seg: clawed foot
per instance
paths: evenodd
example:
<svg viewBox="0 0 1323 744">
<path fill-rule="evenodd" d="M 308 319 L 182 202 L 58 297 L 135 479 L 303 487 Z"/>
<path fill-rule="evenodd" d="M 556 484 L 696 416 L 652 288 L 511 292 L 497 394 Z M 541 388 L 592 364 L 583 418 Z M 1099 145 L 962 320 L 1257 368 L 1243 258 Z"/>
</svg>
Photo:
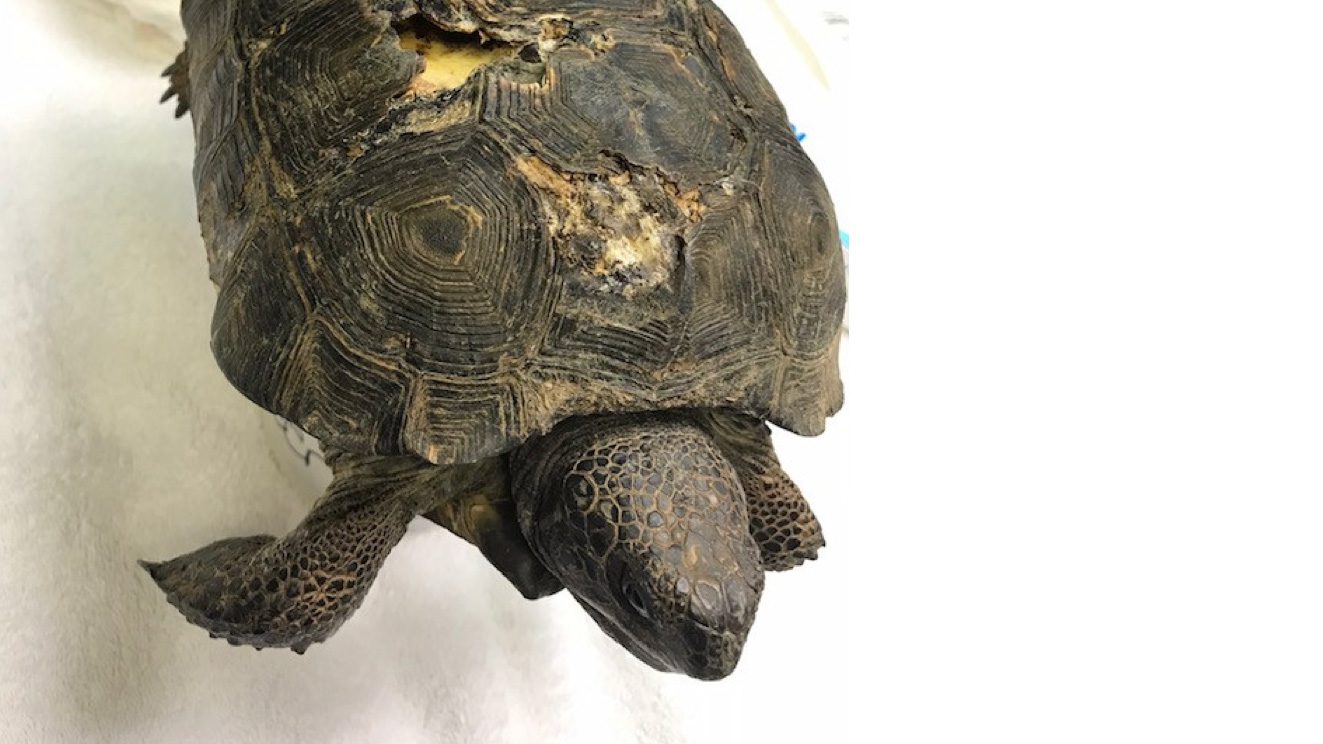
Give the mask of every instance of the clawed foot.
<svg viewBox="0 0 1323 744">
<path fill-rule="evenodd" d="M 826 544 L 818 521 L 797 487 L 782 473 L 764 475 L 750 475 L 745 482 L 749 496 L 750 530 L 760 549 L 764 568 L 769 571 L 785 571 L 817 558 L 818 551 Z"/>
<path fill-rule="evenodd" d="M 819 523 L 802 493 L 781 467 L 775 453 L 768 428 L 762 421 L 740 414 L 711 411 L 701 419 L 735 466 L 741 480 L 747 500 L 751 533 L 759 547 L 764 568 L 769 571 L 786 571 L 814 559 L 826 543 Z"/>
<path fill-rule="evenodd" d="M 286 647 L 302 654 L 311 644 L 327 639 L 351 611 L 353 584 L 341 577 L 323 581 L 294 565 L 278 565 L 272 547 L 277 543 L 270 535 L 222 540 L 196 551 L 162 563 L 139 561 L 170 601 L 190 622 L 203 628 L 213 637 L 225 638 L 233 645 L 249 645 L 257 648 Z"/>
<path fill-rule="evenodd" d="M 190 95 L 189 78 L 187 62 L 187 49 L 178 55 L 174 62 L 163 71 L 162 76 L 169 79 L 169 86 L 159 101 L 163 103 L 173 97 L 177 97 L 177 102 L 174 114 L 175 118 L 179 118 L 189 111 L 190 103 Z"/>
<path fill-rule="evenodd" d="M 244 644 L 260 648 L 285 646 L 302 654 L 311 644 L 327 640 L 362 603 L 384 560 L 403 535 L 414 513 L 402 493 L 412 467 L 400 468 L 391 459 L 344 457 L 336 463 L 333 483 L 303 522 L 282 539 L 266 535 L 222 540 L 164 563 L 141 563 L 170 601 L 189 621 L 235 645 Z"/>
</svg>

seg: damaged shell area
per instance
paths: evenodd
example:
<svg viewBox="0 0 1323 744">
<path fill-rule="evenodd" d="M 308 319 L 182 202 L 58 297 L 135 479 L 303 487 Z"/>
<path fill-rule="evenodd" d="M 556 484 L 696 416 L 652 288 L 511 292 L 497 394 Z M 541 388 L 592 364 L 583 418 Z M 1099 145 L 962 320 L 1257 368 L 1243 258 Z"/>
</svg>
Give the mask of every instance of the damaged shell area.
<svg viewBox="0 0 1323 744">
<path fill-rule="evenodd" d="M 804 434 L 817 434 L 842 401 L 835 356 L 844 301 L 844 274 L 830 198 L 756 66 L 724 16 L 707 0 L 638 0 L 342 2 L 254 3 L 244 0 L 189 0 L 184 6 L 200 218 L 218 296 L 211 347 L 225 375 L 242 393 L 333 447 L 357 452 L 415 454 L 434 462 L 466 462 L 499 454 L 570 416 L 684 407 L 732 407 Z"/>
<path fill-rule="evenodd" d="M 574 287 L 590 292 L 613 293 L 629 298 L 681 278 L 676 272 L 684 250 L 690 225 L 699 221 L 705 208 L 696 189 L 681 195 L 677 187 L 655 171 L 623 167 L 618 172 L 605 174 L 562 173 L 538 157 L 529 155 L 515 159 L 517 170 L 548 197 L 542 202 L 548 228 L 556 240 L 562 273 Z"/>
<path fill-rule="evenodd" d="M 517 84 L 544 84 L 546 71 L 543 55 L 554 51 L 564 34 L 566 22 L 558 18 L 545 18 L 540 25 L 541 33 L 534 40 L 523 34 L 515 34 L 508 39 L 490 35 L 480 28 L 470 32 L 445 28 L 420 13 L 391 24 L 400 49 L 417 54 L 417 72 L 410 82 L 405 95 L 412 97 L 433 95 L 460 88 L 480 69 L 488 68 L 495 74 Z"/>
</svg>

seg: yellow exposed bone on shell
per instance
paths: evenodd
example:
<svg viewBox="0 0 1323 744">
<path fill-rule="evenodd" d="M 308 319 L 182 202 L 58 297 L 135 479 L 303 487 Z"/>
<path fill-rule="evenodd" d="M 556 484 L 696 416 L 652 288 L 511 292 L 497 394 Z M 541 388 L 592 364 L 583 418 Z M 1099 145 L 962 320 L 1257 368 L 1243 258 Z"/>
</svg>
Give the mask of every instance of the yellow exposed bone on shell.
<svg viewBox="0 0 1323 744">
<path fill-rule="evenodd" d="M 402 49 L 419 53 L 424 60 L 425 66 L 412 83 L 412 88 L 419 92 L 454 89 L 460 87 L 480 67 L 514 57 L 517 51 L 513 46 L 502 44 L 479 44 L 476 38 L 460 34 L 420 34 L 411 28 L 399 33 L 399 44 Z"/>
</svg>

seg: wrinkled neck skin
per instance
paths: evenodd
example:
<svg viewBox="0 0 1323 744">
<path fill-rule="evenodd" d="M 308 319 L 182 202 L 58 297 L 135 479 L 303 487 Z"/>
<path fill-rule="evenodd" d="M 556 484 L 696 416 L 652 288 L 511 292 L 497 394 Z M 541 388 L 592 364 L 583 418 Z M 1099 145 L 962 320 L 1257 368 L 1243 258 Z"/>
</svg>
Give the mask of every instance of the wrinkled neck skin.
<svg viewBox="0 0 1323 744">
<path fill-rule="evenodd" d="M 764 580 L 757 547 L 750 535 L 744 493 L 735 472 L 711 438 L 683 412 L 587 417 L 571 419 L 512 453 L 513 488 L 523 532 L 537 557 L 558 577 L 606 633 L 651 667 L 704 679 L 721 679 L 734 670 L 755 615 Z"/>
</svg>

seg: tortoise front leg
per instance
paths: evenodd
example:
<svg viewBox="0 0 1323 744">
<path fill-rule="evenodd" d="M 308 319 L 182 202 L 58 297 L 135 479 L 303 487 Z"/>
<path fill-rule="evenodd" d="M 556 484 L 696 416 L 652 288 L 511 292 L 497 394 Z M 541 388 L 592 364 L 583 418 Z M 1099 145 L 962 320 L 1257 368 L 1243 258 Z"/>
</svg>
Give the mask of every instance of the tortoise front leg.
<svg viewBox="0 0 1323 744">
<path fill-rule="evenodd" d="M 789 570 L 817 557 L 817 551 L 826 545 L 821 527 L 802 493 L 781 467 L 774 451 L 768 427 L 760 421 L 748 416 L 728 411 L 705 411 L 698 418 L 718 443 L 737 471 L 747 498 L 751 533 L 760 550 L 764 568 L 770 571 Z"/>
<path fill-rule="evenodd" d="M 326 493 L 300 525 L 282 539 L 267 535 L 226 539 L 162 563 L 141 562 L 172 604 L 191 622 L 236 645 L 245 644 L 257 647 L 288 647 L 301 654 L 312 644 L 326 640 L 361 604 L 389 551 L 399 542 L 416 510 L 414 494 L 418 460 L 342 455 L 333 459 L 334 478 Z"/>
</svg>

